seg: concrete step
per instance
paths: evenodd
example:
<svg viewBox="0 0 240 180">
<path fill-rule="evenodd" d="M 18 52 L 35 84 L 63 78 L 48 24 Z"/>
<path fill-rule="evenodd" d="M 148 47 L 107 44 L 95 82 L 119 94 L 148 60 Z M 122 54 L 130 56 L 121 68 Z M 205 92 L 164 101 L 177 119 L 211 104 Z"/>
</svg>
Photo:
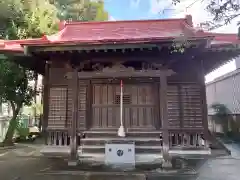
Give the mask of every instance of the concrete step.
<svg viewBox="0 0 240 180">
<path fill-rule="evenodd" d="M 151 146 L 162 145 L 162 140 L 159 138 L 139 138 L 129 137 L 125 138 L 113 137 L 111 138 L 86 138 L 81 140 L 81 144 L 84 145 L 105 145 L 105 143 L 111 141 L 128 142 L 135 142 L 135 145 L 140 146 Z"/>
<path fill-rule="evenodd" d="M 163 157 L 161 153 L 147 153 L 149 154 L 143 153 L 139 153 L 135 155 L 136 165 L 141 165 L 146 164 L 149 168 L 149 164 L 161 164 L 163 160 Z M 94 162 L 96 164 L 100 164 L 104 163 L 105 159 L 105 153 L 79 153 L 79 160 L 81 160 L 83 162 Z"/>
<path fill-rule="evenodd" d="M 136 154 L 143 153 L 143 154 L 146 153 L 146 154 L 153 153 L 158 153 L 160 154 L 162 150 L 162 146 L 135 146 L 135 152 Z M 81 150 L 83 154 L 86 153 L 105 153 L 105 146 L 103 145 L 91 145 L 87 146 L 86 145 L 79 147 Z"/>
<path fill-rule="evenodd" d="M 84 134 L 86 138 L 114 138 L 118 137 L 117 132 L 118 131 L 85 131 Z M 126 132 L 126 137 L 132 138 L 136 137 L 137 138 L 142 137 L 155 138 L 159 138 L 161 134 L 161 132 L 159 131 L 133 131 L 129 132 Z"/>
</svg>

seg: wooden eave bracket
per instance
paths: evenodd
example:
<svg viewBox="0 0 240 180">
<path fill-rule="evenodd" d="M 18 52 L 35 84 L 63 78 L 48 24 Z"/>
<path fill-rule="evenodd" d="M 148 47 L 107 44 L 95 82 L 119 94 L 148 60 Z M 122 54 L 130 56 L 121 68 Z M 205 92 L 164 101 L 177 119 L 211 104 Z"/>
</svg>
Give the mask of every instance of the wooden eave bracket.
<svg viewBox="0 0 240 180">
<path fill-rule="evenodd" d="M 229 52 L 227 51 L 240 51 L 240 44 L 228 44 L 225 46 L 219 46 L 219 48 L 216 44 L 216 46 L 212 45 L 209 47 L 204 50 L 206 51 L 214 51 L 218 52 L 223 51 Z"/>
<path fill-rule="evenodd" d="M 167 70 L 138 70 L 130 72 L 128 71 L 114 71 L 104 72 L 100 71 L 84 72 L 78 72 L 78 78 L 81 79 L 102 78 L 125 78 L 144 77 L 148 77 L 150 78 L 163 76 L 170 76 L 176 73 L 173 70 L 169 69 Z M 65 74 L 65 78 L 70 79 L 72 79 L 73 75 L 73 72 L 68 72 Z"/>
<path fill-rule="evenodd" d="M 43 46 L 34 47 L 34 52 L 48 52 L 65 51 L 89 51 L 93 50 L 97 51 L 102 50 L 111 50 L 120 49 L 124 49 L 149 48 L 154 48 L 159 46 L 156 44 L 149 43 L 145 43 L 143 44 L 98 44 L 94 45 L 88 44 L 70 45 L 64 44 L 66 45 L 61 45 Z"/>
</svg>

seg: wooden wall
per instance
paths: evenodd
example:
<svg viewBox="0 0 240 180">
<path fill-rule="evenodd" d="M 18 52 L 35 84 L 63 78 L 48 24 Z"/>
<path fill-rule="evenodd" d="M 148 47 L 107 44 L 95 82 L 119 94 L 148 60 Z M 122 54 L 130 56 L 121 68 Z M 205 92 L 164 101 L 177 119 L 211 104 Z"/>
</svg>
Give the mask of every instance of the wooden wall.
<svg viewBox="0 0 240 180">
<path fill-rule="evenodd" d="M 198 129 L 203 127 L 203 112 L 201 88 L 196 78 L 192 77 L 189 80 L 189 76 L 183 77 L 178 76 L 178 78 L 174 77 L 168 79 L 167 101 L 168 109 L 169 128 L 175 129 L 182 128 L 194 128 Z M 49 92 L 50 95 L 49 100 L 48 127 L 50 129 L 65 129 L 71 127 L 72 117 L 72 112 L 73 92 L 69 81 L 64 76 L 67 71 L 63 68 L 55 67 L 51 67 L 49 75 L 50 75 L 49 80 L 50 87 Z M 133 94 L 133 91 L 144 92 L 146 94 L 141 96 L 146 101 L 142 102 L 140 96 L 132 99 L 133 102 L 134 100 L 136 112 L 141 112 L 139 113 L 131 113 L 131 117 L 126 115 L 131 110 L 126 108 L 124 112 L 129 126 L 136 127 L 140 124 L 143 126 L 149 126 L 153 125 L 157 128 L 161 127 L 161 123 L 159 111 L 159 91 L 160 87 L 159 83 L 159 79 L 157 79 L 158 83 L 153 81 L 144 88 L 143 86 L 144 82 L 140 85 L 136 86 L 135 91 L 133 86 L 129 86 L 131 90 L 127 90 Z M 77 129 L 84 129 L 90 126 L 93 126 L 91 119 L 95 118 L 98 127 L 104 126 L 108 128 L 108 125 L 103 123 L 104 120 L 109 118 L 100 119 L 95 117 L 99 111 L 96 107 L 99 105 L 105 106 L 97 101 L 97 98 L 101 97 L 106 101 L 105 105 L 108 105 L 112 103 L 111 96 L 98 93 L 92 93 L 93 91 L 108 90 L 107 84 L 106 86 L 93 85 L 99 83 L 98 79 L 91 82 L 94 84 L 90 86 L 90 80 L 79 80 L 78 109 L 78 118 Z M 114 112 L 102 107 L 101 114 L 107 110 L 106 118 Z M 152 125 L 145 121 L 148 115 L 151 120 Z M 115 126 L 119 126 L 119 121 L 117 121 Z M 93 100 L 86 101 L 90 98 Z M 151 98 L 148 94 L 152 94 Z M 139 111 L 139 107 L 143 109 Z M 144 112 L 141 116 L 140 113 Z M 98 97 L 94 96 L 98 94 Z M 119 112 L 114 111 L 115 113 Z M 114 108 L 113 104 L 112 108 Z"/>
</svg>

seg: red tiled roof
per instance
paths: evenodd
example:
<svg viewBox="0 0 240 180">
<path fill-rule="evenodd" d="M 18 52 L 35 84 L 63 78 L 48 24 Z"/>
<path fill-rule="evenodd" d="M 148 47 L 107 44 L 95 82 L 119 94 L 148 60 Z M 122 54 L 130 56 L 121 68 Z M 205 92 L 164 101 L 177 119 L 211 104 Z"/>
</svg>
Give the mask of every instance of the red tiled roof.
<svg viewBox="0 0 240 180">
<path fill-rule="evenodd" d="M 125 39 L 138 40 L 136 39 L 160 38 L 177 37 L 183 34 L 187 34 L 191 36 L 194 34 L 190 31 L 185 32 L 185 19 L 171 19 L 169 20 L 159 20 L 137 21 L 120 21 L 98 22 L 93 22 L 85 23 L 87 22 L 77 23 L 66 23 L 64 28 L 58 33 L 52 36 L 48 36 L 48 40 L 52 42 L 62 42 L 77 41 L 81 42 L 104 41 L 117 41 Z"/>
<path fill-rule="evenodd" d="M 24 50 L 21 44 L 24 43 L 30 44 L 33 43 L 37 43 L 37 42 L 41 43 L 43 42 L 42 38 L 38 38 L 34 39 L 29 39 L 13 40 L 0 40 L 0 51 L 8 51 L 19 52 L 23 52 Z"/>
<path fill-rule="evenodd" d="M 84 43 L 103 44 L 109 42 L 140 42 L 154 40 L 164 40 L 173 39 L 183 35 L 191 38 L 198 37 L 207 36 L 203 35 L 199 36 L 196 30 L 191 26 L 193 22 L 189 22 L 189 17 L 191 20 L 191 16 L 187 15 L 186 18 L 176 19 L 147 20 L 123 21 L 115 21 L 93 22 L 70 22 L 63 25 L 61 22 L 61 30 L 56 34 L 43 37 L 49 42 L 35 43 L 33 44 L 45 45 L 49 44 L 70 43 Z M 27 42 L 23 44 L 28 44 Z"/>
<path fill-rule="evenodd" d="M 216 33 L 205 33 L 210 35 L 213 36 L 214 36 L 214 38 L 211 43 L 212 44 L 239 44 L 240 42 L 240 40 L 237 34 L 232 34 Z"/>
<path fill-rule="evenodd" d="M 148 42 L 173 40 L 183 35 L 189 38 L 213 38 L 212 44 L 233 43 L 240 43 L 236 34 L 220 34 L 204 32 L 202 30 L 198 30 L 192 27 L 192 18 L 189 14 L 185 18 L 177 19 L 148 20 L 126 21 L 116 21 L 94 22 L 79 22 L 61 23 L 61 28 L 59 32 L 53 35 L 47 36 L 43 36 L 42 38 L 34 39 L 4 41 L 4 47 L 0 44 L 0 50 L 4 50 L 23 51 L 22 45 L 33 46 L 46 45 L 69 44 L 79 44 L 83 43 L 94 44 L 117 43 L 131 43 Z"/>
</svg>

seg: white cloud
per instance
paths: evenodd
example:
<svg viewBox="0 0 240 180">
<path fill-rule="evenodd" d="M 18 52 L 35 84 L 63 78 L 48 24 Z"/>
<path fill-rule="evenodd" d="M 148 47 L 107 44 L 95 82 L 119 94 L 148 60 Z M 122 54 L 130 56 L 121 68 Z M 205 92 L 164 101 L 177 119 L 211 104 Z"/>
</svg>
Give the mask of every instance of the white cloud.
<svg viewBox="0 0 240 180">
<path fill-rule="evenodd" d="M 210 20 L 208 21 L 212 20 L 212 17 L 208 11 L 207 13 L 206 7 L 209 2 L 208 0 L 196 0 L 198 1 L 190 0 L 180 0 L 182 1 L 175 6 L 173 6 L 172 14 L 171 17 L 176 18 L 184 17 L 187 13 L 188 14 L 192 15 L 193 19 L 194 26 L 198 26 L 200 23 Z M 214 32 L 229 33 L 236 33 L 237 31 L 237 20 L 233 20 L 231 23 L 222 27 L 215 29 Z"/>
<path fill-rule="evenodd" d="M 169 7 L 171 7 L 172 0 L 150 0 L 150 13 L 152 14 L 156 14 L 161 13 L 166 9 Z"/>
<path fill-rule="evenodd" d="M 116 19 L 112 16 L 110 16 L 109 19 L 109 21 L 116 21 Z"/>
<path fill-rule="evenodd" d="M 131 8 L 135 9 L 138 8 L 141 0 L 131 0 L 130 3 L 130 8 Z"/>
</svg>

